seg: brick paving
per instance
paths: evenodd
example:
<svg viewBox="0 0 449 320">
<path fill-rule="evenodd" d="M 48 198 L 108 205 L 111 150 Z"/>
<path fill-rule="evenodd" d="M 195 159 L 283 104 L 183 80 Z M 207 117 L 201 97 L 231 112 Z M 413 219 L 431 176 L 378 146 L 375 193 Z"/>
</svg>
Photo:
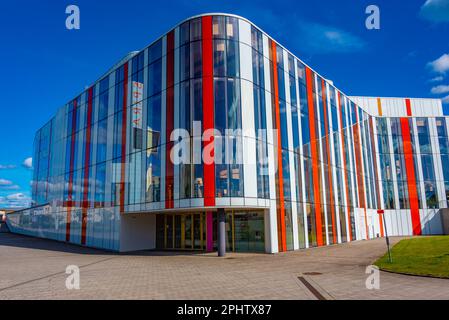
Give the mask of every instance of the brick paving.
<svg viewBox="0 0 449 320">
<path fill-rule="evenodd" d="M 272 255 L 258 254 L 228 254 L 226 258 L 217 258 L 215 254 L 174 253 L 148 251 L 128 254 L 118 254 L 39 239 L 10 234 L 0 234 L 0 299 L 178 299 L 317 299 L 298 278 L 302 275 L 328 299 L 449 299 L 449 280 L 414 277 L 381 272 L 380 290 L 367 290 L 365 284 L 367 278 L 366 267 L 385 252 L 385 241 L 381 239 Z M 81 290 L 67 290 L 65 286 L 66 277 L 65 270 L 68 265 L 78 265 L 81 271 Z M 393 244 L 401 239 L 394 238 Z M 310 272 L 321 274 L 309 275 Z"/>
</svg>

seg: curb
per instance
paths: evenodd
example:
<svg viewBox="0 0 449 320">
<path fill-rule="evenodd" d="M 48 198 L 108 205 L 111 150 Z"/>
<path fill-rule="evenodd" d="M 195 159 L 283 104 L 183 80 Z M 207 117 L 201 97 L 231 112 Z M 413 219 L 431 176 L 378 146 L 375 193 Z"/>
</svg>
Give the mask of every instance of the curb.
<svg viewBox="0 0 449 320">
<path fill-rule="evenodd" d="M 379 269 L 380 271 L 392 274 L 396 274 L 401 275 L 414 277 L 427 278 L 436 279 L 449 280 L 449 277 L 444 277 L 428 275 L 424 275 L 414 274 L 402 272 L 397 272 L 380 268 Z"/>
</svg>

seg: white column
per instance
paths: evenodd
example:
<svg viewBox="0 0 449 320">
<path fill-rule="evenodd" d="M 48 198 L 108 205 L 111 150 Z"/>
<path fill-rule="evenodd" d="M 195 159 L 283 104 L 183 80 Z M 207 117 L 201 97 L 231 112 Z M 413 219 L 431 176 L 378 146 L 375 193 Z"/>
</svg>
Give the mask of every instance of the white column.
<svg viewBox="0 0 449 320">
<path fill-rule="evenodd" d="M 299 244 L 297 219 L 296 192 L 296 179 L 295 172 L 296 174 L 294 163 L 295 160 L 293 152 L 294 149 L 293 144 L 292 114 L 291 107 L 290 77 L 287 71 L 284 71 L 286 99 L 286 108 L 287 128 L 288 136 L 289 170 L 290 174 L 291 206 L 291 218 L 293 237 L 293 244 L 294 250 L 299 250 Z M 284 70 L 289 70 L 288 65 L 288 54 L 284 49 Z"/>
<path fill-rule="evenodd" d="M 269 56 L 269 44 L 267 36 L 263 35 L 264 64 L 266 101 L 267 138 L 268 142 L 269 179 L 270 191 L 270 209 L 266 212 L 265 219 L 266 250 L 269 253 L 275 253 L 279 252 L 278 244 L 277 221 L 276 196 L 276 185 L 275 176 L 276 170 L 275 165 L 274 134 L 273 130 L 272 107 L 270 64 L 269 60 L 265 57 Z"/>
<path fill-rule="evenodd" d="M 255 119 L 254 110 L 253 75 L 252 48 L 245 43 L 251 43 L 251 27 L 248 22 L 240 21 L 240 59 L 241 91 L 242 120 L 243 146 L 243 158 L 244 162 L 243 167 L 244 189 L 245 205 L 257 206 L 257 174 L 256 151 Z"/>
<path fill-rule="evenodd" d="M 296 200 L 303 202 L 299 204 L 303 207 L 303 217 L 302 217 L 304 225 L 305 243 L 306 248 L 310 247 L 309 246 L 308 235 L 308 227 L 306 209 L 306 196 L 304 160 L 303 152 L 302 145 L 303 147 L 302 127 L 301 116 L 300 103 L 301 95 L 300 97 L 299 83 L 298 78 L 299 80 L 298 67 L 298 62 L 295 58 L 295 68 L 296 90 L 297 94 L 298 116 L 299 143 L 300 147 L 301 145 L 300 152 L 300 166 L 297 170 L 301 170 L 301 191 L 302 199 L 298 199 Z M 301 219 L 301 217 L 298 218 Z"/>
</svg>

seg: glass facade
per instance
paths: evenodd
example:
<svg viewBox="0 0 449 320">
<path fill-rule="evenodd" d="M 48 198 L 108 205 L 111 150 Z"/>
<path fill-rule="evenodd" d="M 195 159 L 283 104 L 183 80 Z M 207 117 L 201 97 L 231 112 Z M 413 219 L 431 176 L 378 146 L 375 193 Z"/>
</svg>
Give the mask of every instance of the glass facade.
<svg viewBox="0 0 449 320">
<path fill-rule="evenodd" d="M 414 208 L 416 192 L 419 209 L 440 208 L 449 197 L 449 171 L 443 166 L 449 159 L 446 117 L 384 117 L 372 115 L 249 22 L 239 17 L 216 15 L 198 17 L 186 21 L 142 51 L 131 54 L 91 87 L 61 108 L 53 119 L 37 132 L 34 145 L 33 201 L 35 206 L 49 206 L 44 226 L 31 224 L 23 214 L 16 226 L 32 234 L 43 228 L 49 237 L 95 247 L 120 250 L 121 216 L 134 213 L 155 214 L 157 248 L 206 250 L 216 244 L 216 216 L 208 214 L 223 206 L 227 209 L 227 246 L 232 251 L 286 251 L 358 240 L 382 233 L 382 226 L 367 219 L 377 210 L 409 210 Z M 188 142 L 179 154 L 183 160 L 180 164 L 171 162 L 172 151 L 179 141 Z M 172 139 L 174 129 L 182 129 L 182 136 Z M 182 209 L 183 213 L 163 213 L 165 209 Z M 40 218 L 45 210 L 37 209 L 30 214 Z M 211 128 L 215 130 L 209 140 L 204 135 Z M 248 155 L 254 156 L 255 163 L 245 163 Z M 212 161 L 203 159 L 206 153 L 212 154 Z M 254 130 L 254 135 L 248 135 L 243 129 Z M 190 208 L 196 212 L 186 214 Z M 369 224 L 377 231 L 371 232 Z"/>
</svg>

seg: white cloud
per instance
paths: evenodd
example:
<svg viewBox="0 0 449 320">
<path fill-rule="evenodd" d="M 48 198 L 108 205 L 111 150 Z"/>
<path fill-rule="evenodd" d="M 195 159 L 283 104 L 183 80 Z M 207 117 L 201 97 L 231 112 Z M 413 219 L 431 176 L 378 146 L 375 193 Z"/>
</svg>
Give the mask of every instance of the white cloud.
<svg viewBox="0 0 449 320">
<path fill-rule="evenodd" d="M 443 54 L 441 57 L 433 61 L 428 63 L 428 67 L 432 69 L 433 71 L 437 73 L 444 74 L 448 71 L 449 71 L 449 54 Z"/>
<path fill-rule="evenodd" d="M 26 159 L 25 159 L 22 165 L 26 168 L 28 169 L 32 169 L 32 159 L 31 157 Z"/>
<path fill-rule="evenodd" d="M 444 80 L 444 77 L 442 76 L 439 76 L 435 77 L 429 80 L 429 82 L 433 83 L 436 82 L 440 82 Z"/>
<path fill-rule="evenodd" d="M 333 52 L 338 53 L 354 52 L 363 50 L 366 44 L 362 39 L 348 32 L 338 28 L 317 23 L 302 21 L 297 21 L 297 36 L 301 41 L 303 48 L 310 53 L 329 53 Z"/>
<path fill-rule="evenodd" d="M 449 22 L 449 0 L 427 0 L 421 8 L 420 14 L 422 18 L 434 22 Z"/>
<path fill-rule="evenodd" d="M 17 167 L 14 165 L 1 165 L 0 163 L 0 170 L 4 170 L 13 169 Z"/>
<path fill-rule="evenodd" d="M 449 85 L 441 85 L 434 87 L 431 89 L 431 93 L 434 94 L 443 94 L 449 92 Z"/>
<path fill-rule="evenodd" d="M 13 194 L 6 196 L 6 200 L 19 201 L 20 199 L 20 201 L 29 199 L 25 194 L 21 193 L 15 193 L 17 194 Z"/>
<path fill-rule="evenodd" d="M 316 54 L 349 53 L 363 51 L 367 47 L 367 42 L 357 35 L 336 26 L 325 24 L 316 23 L 305 18 L 292 11 L 281 14 L 276 13 L 261 6 L 251 6 L 252 18 L 257 17 L 258 21 L 265 22 L 261 27 L 265 28 L 271 35 L 282 43 L 289 43 L 288 47 L 297 53 L 314 55 Z"/>
<path fill-rule="evenodd" d="M 10 208 L 12 209 L 25 208 L 30 206 L 31 202 L 31 198 L 28 196 L 22 193 L 17 193 L 5 196 L 0 196 L 0 207 Z"/>
<path fill-rule="evenodd" d="M 1 186 L 0 184 L 0 190 L 20 190 L 20 186 L 16 185 Z"/>
<path fill-rule="evenodd" d="M 0 186 L 9 186 L 13 184 L 11 181 L 3 179 L 0 179 Z"/>
</svg>

